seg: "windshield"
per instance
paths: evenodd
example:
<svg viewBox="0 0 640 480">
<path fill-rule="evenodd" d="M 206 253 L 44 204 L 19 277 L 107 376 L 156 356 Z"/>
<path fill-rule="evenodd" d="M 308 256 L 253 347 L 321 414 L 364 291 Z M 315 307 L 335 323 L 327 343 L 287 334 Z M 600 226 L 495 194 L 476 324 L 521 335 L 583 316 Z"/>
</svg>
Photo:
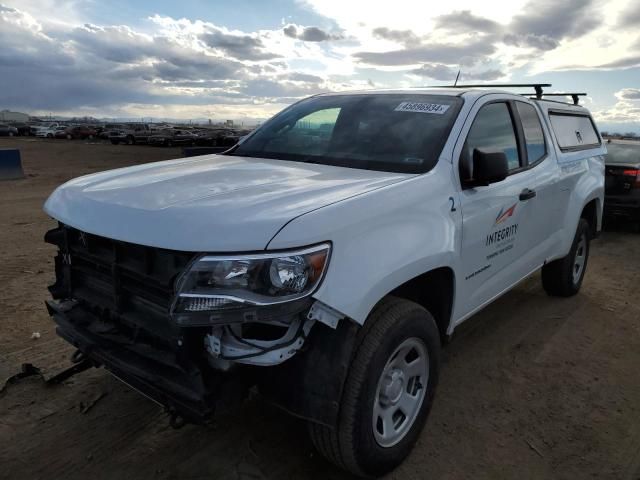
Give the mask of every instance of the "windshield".
<svg viewBox="0 0 640 480">
<path fill-rule="evenodd" d="M 640 163 L 640 141 L 635 144 L 623 144 L 611 143 L 607 144 L 607 154 L 605 163 Z"/>
<path fill-rule="evenodd" d="M 415 94 L 355 94 L 311 97 L 296 104 L 277 115 L 231 151 L 231 155 L 288 160 L 394 172 L 419 173 L 428 171 L 435 165 L 462 103 L 459 97 Z"/>
</svg>

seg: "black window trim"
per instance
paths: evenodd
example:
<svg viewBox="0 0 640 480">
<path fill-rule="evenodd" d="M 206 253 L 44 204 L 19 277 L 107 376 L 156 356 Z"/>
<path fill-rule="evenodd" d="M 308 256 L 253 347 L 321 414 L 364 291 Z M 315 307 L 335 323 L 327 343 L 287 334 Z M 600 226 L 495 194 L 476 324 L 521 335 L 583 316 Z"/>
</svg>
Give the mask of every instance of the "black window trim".
<svg viewBox="0 0 640 480">
<path fill-rule="evenodd" d="M 549 156 L 549 147 L 545 133 L 543 123 L 543 118 L 540 117 L 540 114 L 535 104 L 530 103 L 519 100 L 511 100 L 514 104 L 514 110 L 517 116 L 518 122 L 521 126 L 522 132 L 522 141 L 525 153 L 525 157 L 526 161 L 523 170 L 527 170 L 535 167 L 544 161 Z M 516 103 L 522 103 L 531 106 L 535 112 L 542 132 L 544 145 L 544 154 L 540 158 L 529 164 L 528 152 L 526 148 L 526 138 L 524 134 L 524 128 L 522 125 L 522 120 L 518 111 Z"/>
<path fill-rule="evenodd" d="M 549 156 L 549 152 L 547 140 L 542 121 L 535 105 L 519 100 L 506 98 L 488 101 L 481 106 L 476 113 L 473 119 L 470 127 L 466 134 L 463 145 L 466 143 L 469 133 L 479 113 L 485 106 L 497 103 L 502 103 L 506 104 L 508 109 L 514 130 L 519 158 L 520 167 L 509 170 L 507 177 L 527 171 L 536 167 L 542 163 Z M 538 120 L 542 129 L 545 148 L 545 153 L 536 162 L 528 164 L 528 154 L 526 148 L 526 142 L 523 128 L 520 116 L 517 110 L 516 102 L 520 102 L 531 106 L 535 109 L 538 116 Z M 466 184 L 460 177 L 460 182 L 463 189 L 475 188 L 479 186 L 472 184 Z M 458 159 L 458 170 L 460 170 L 460 156 Z M 496 182 L 497 185 L 502 182 Z"/>
<path fill-rule="evenodd" d="M 578 112 L 555 109 L 548 109 L 547 113 L 549 117 L 550 130 L 553 130 L 553 133 L 556 138 L 556 142 L 561 152 L 565 153 L 593 149 L 602 146 L 602 138 L 591 115 L 586 112 Z M 570 147 L 564 147 L 560 146 L 551 118 L 554 115 L 559 116 L 582 117 L 588 118 L 595 133 L 599 141 L 598 143 L 588 144 Z"/>
</svg>

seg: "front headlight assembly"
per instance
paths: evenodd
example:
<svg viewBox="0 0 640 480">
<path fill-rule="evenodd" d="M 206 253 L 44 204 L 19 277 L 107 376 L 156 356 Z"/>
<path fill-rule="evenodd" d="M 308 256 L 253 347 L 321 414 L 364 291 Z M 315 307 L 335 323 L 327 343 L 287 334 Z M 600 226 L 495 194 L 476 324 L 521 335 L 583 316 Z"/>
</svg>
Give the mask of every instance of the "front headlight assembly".
<svg viewBox="0 0 640 480">
<path fill-rule="evenodd" d="M 198 257 L 176 283 L 176 296 L 172 309 L 172 316 L 177 323 L 186 326 L 210 325 L 218 323 L 251 321 L 258 311 L 271 312 L 275 315 L 291 309 L 295 305 L 299 305 L 317 289 L 327 268 L 331 247 L 329 242 L 314 246 L 291 251 L 242 255 L 205 255 Z"/>
</svg>

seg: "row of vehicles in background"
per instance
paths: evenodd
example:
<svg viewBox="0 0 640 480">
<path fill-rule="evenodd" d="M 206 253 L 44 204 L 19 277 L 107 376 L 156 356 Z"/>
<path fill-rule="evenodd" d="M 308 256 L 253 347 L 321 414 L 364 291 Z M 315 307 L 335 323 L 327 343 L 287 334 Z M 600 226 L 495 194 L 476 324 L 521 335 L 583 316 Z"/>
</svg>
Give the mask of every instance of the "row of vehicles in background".
<svg viewBox="0 0 640 480">
<path fill-rule="evenodd" d="M 145 144 L 170 147 L 175 146 L 234 146 L 240 138 L 248 134 L 250 130 L 227 128 L 198 128 L 165 126 L 153 128 L 150 124 L 125 124 L 123 125 L 115 125 L 104 134 L 103 138 L 108 139 L 114 144 Z"/>
<path fill-rule="evenodd" d="M 88 140 L 97 139 L 108 140 L 114 144 L 145 144 L 163 146 L 234 146 L 240 138 L 249 133 L 250 130 L 225 127 L 205 128 L 171 126 L 167 124 L 151 124 L 137 123 L 90 125 L 67 125 L 57 122 L 45 122 L 36 125 L 24 124 L 18 124 L 10 125 L 0 124 L 0 136 L 34 136 L 39 138 L 60 139 L 75 139 Z"/>
</svg>

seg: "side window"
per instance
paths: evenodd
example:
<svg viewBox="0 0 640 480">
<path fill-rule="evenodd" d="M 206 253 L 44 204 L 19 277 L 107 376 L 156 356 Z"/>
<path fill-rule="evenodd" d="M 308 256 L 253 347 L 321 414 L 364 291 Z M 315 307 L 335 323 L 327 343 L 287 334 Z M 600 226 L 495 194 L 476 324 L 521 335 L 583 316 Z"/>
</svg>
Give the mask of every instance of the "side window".
<svg viewBox="0 0 640 480">
<path fill-rule="evenodd" d="M 528 161 L 528 164 L 534 164 L 546 154 L 546 150 L 545 139 L 539 117 L 534 106 L 523 102 L 518 101 L 516 104 L 521 121 L 523 129 Z"/>
<path fill-rule="evenodd" d="M 489 151 L 503 151 L 507 157 L 510 171 L 521 167 L 514 127 L 508 105 L 502 102 L 488 104 L 481 108 L 474 120 L 468 135 L 462 153 L 461 162 L 470 167 L 474 149 Z"/>
<path fill-rule="evenodd" d="M 551 112 L 549 117 L 559 145 L 562 150 L 578 150 L 592 147 L 600 144 L 600 140 L 590 116 L 585 115 L 566 113 L 555 113 Z"/>
<path fill-rule="evenodd" d="M 327 109 L 319 110 L 297 120 L 295 124 L 290 128 L 286 128 L 265 145 L 265 151 L 272 152 L 278 152 L 285 151 L 289 153 L 297 153 L 298 151 L 307 155 L 322 155 L 326 152 L 332 136 L 333 130 L 341 109 L 339 108 L 331 108 Z"/>
</svg>

